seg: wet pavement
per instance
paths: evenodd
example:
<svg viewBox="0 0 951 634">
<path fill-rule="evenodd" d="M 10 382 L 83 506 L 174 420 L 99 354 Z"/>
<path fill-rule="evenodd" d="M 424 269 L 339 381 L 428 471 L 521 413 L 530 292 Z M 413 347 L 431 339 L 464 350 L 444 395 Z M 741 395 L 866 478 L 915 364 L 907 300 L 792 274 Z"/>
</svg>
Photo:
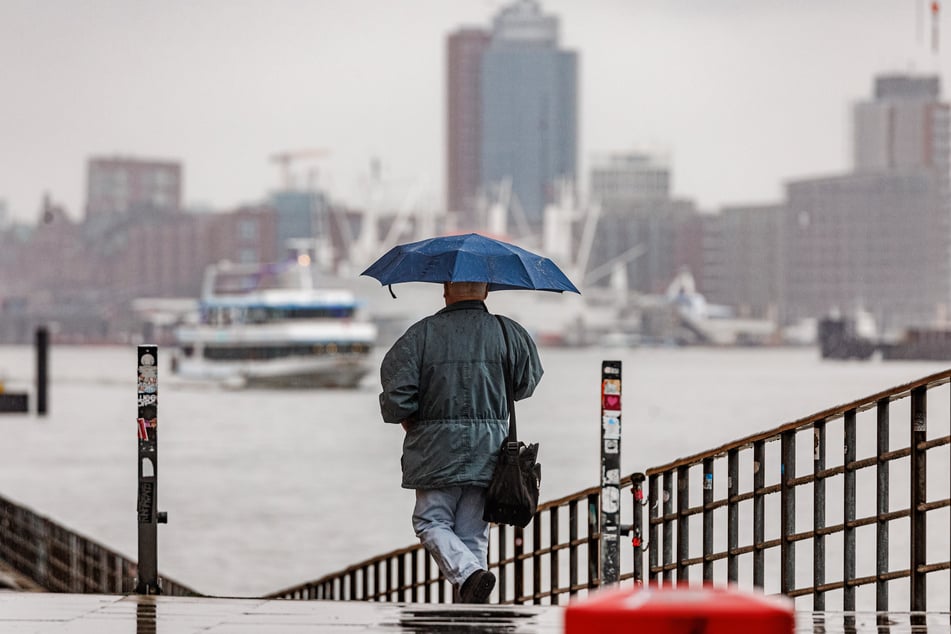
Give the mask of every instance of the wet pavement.
<svg viewBox="0 0 951 634">
<path fill-rule="evenodd" d="M 563 632 L 564 608 L 549 606 L 488 606 L 248 599 L 91 595 L 20 592 L 0 592 L 0 634 L 133 634 L 247 634 L 263 632 L 281 634 L 301 634 L 308 632 L 451 634 L 542 634 Z M 890 613 L 881 618 L 876 613 L 820 613 L 799 612 L 796 616 L 796 633 L 819 632 L 826 634 L 869 632 L 951 634 L 951 616 L 947 612 L 922 615 Z"/>
<path fill-rule="evenodd" d="M 0 631 L 4 634 L 46 633 L 105 634 L 192 634 L 225 634 L 329 632 L 363 633 L 368 632 L 435 634 L 474 634 L 478 633 L 537 634 L 562 632 L 562 608 L 535 606 L 485 606 L 245 599 L 195 598 L 132 595 L 122 596 L 0 592 Z"/>
</svg>

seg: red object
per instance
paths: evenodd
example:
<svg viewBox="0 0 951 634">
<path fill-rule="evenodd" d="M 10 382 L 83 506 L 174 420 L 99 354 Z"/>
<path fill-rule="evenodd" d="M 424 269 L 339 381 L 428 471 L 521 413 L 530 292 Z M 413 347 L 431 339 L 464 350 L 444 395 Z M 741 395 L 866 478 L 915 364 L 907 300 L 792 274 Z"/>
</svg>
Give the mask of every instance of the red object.
<svg viewBox="0 0 951 634">
<path fill-rule="evenodd" d="M 605 394 L 607 395 L 603 395 L 602 404 L 603 409 L 608 410 L 620 410 L 620 395 L 609 395 Z"/>
<path fill-rule="evenodd" d="M 936 2 L 932 2 L 931 9 L 932 13 L 935 14 L 939 13 L 940 7 L 939 2 L 935 1 Z"/>
<path fill-rule="evenodd" d="M 734 588 L 703 587 L 647 586 L 605 589 L 569 604 L 565 611 L 565 634 L 601 634 L 641 632 L 655 634 L 691 634 L 697 632 L 708 634 L 793 634 L 795 629 L 794 604 L 786 597 L 768 597 L 762 594 L 738 590 Z"/>
</svg>

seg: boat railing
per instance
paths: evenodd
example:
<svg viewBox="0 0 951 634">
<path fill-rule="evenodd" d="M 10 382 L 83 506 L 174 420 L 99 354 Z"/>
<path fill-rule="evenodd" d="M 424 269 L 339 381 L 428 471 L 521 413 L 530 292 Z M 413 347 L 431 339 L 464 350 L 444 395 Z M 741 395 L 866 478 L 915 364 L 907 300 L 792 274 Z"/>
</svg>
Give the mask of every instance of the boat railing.
<svg viewBox="0 0 951 634">
<path fill-rule="evenodd" d="M 622 583 L 731 584 L 795 598 L 800 609 L 902 611 L 947 610 L 951 547 L 951 450 L 951 369 L 780 426 L 695 455 L 627 476 L 622 483 L 622 514 L 632 522 L 621 528 L 631 535 L 630 547 L 623 548 L 615 577 Z M 489 566 L 499 578 L 493 601 L 509 604 L 557 604 L 601 586 L 600 527 L 601 489 L 595 487 L 543 504 L 527 529 L 493 525 L 490 532 Z M 451 602 L 452 590 L 422 546 L 414 545 L 363 561 L 315 580 L 274 593 L 271 598 L 302 599 Z M 627 419 L 628 430 L 643 423 Z"/>
</svg>

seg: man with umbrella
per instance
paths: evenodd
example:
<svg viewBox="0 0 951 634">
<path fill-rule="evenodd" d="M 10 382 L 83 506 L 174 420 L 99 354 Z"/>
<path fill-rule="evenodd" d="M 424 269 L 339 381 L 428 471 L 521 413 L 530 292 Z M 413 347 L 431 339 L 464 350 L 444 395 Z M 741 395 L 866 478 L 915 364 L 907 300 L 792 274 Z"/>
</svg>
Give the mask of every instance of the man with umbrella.
<svg viewBox="0 0 951 634">
<path fill-rule="evenodd" d="M 402 487 L 417 490 L 412 526 L 425 548 L 431 553 L 446 578 L 456 587 L 458 599 L 465 603 L 487 603 L 496 581 L 487 564 L 489 525 L 482 519 L 486 488 L 491 480 L 500 447 L 508 432 L 508 407 L 505 377 L 510 376 L 516 401 L 531 396 L 543 373 L 535 344 L 524 328 L 513 320 L 489 313 L 484 301 L 492 288 L 533 288 L 523 281 L 524 271 L 504 278 L 503 258 L 494 260 L 483 252 L 480 258 L 465 250 L 492 248 L 499 244 L 521 251 L 516 247 L 471 234 L 430 240 L 394 248 L 364 272 L 385 284 L 406 281 L 442 281 L 446 307 L 411 326 L 386 353 L 381 366 L 382 392 L 379 399 L 384 422 L 401 423 L 405 431 L 402 461 Z M 527 268 L 541 269 L 535 260 L 529 260 Z M 577 291 L 559 270 L 570 290 Z"/>
</svg>

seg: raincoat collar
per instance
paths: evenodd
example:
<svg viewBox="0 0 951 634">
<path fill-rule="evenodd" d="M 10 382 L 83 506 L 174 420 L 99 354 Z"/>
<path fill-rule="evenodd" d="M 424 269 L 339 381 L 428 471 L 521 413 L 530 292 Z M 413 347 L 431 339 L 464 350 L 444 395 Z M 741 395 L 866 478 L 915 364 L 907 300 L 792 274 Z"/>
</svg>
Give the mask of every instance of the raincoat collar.
<svg viewBox="0 0 951 634">
<path fill-rule="evenodd" d="M 488 313 L 487 307 L 483 301 L 479 300 L 463 300 L 449 305 L 440 310 L 437 314 L 440 314 L 457 310 L 481 310 Z"/>
</svg>

